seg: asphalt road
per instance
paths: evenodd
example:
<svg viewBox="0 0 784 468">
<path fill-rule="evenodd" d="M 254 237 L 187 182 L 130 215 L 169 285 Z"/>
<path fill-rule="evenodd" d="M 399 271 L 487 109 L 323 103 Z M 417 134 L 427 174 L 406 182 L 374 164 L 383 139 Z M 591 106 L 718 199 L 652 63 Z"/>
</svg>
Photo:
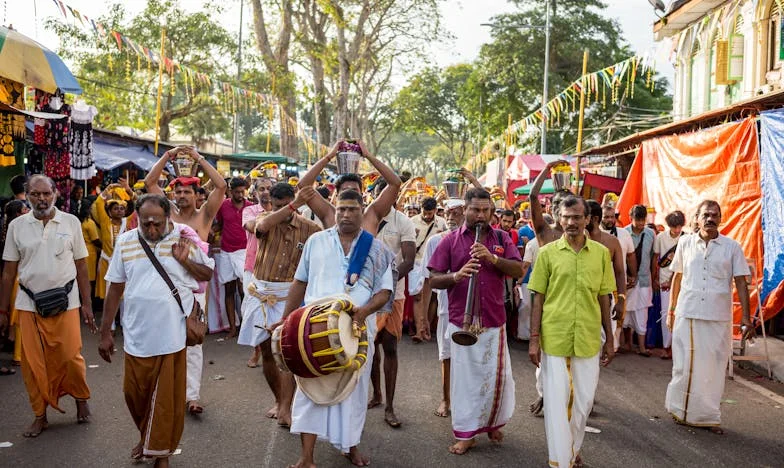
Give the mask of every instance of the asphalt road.
<svg viewBox="0 0 784 468">
<path fill-rule="evenodd" d="M 732 467 L 783 466 L 784 444 L 781 439 L 784 426 L 784 405 L 731 380 L 727 382 L 722 409 L 724 437 L 673 424 L 663 407 L 671 362 L 623 354 L 601 373 L 594 415 L 588 423 L 602 432 L 586 434 L 582 455 L 587 467 Z M 504 444 L 495 447 L 482 437 L 478 446 L 462 457 L 449 454 L 447 449 L 452 441 L 450 421 L 432 415 L 440 400 L 440 376 L 435 343 L 414 345 L 406 337 L 401 344 L 396 411 L 404 426 L 393 430 L 383 422 L 383 408 L 369 410 L 361 447 L 375 467 L 467 467 L 546 466 L 547 450 L 542 419 L 531 416 L 526 408 L 535 396 L 534 371 L 524 344 L 515 343 L 510 350 L 516 385 L 516 412 L 505 430 Z M 179 454 L 171 458 L 174 466 L 242 466 L 283 467 L 297 460 L 300 439 L 277 427 L 276 422 L 263 417 L 273 401 L 260 370 L 245 367 L 250 350 L 215 334 L 207 338 L 202 393 L 206 411 L 200 418 L 187 417 Z M 62 403 L 68 414 L 49 413 L 50 428 L 37 439 L 24 439 L 21 434 L 33 418 L 20 374 L 0 377 L 0 442 L 11 442 L 13 446 L 0 449 L 0 467 L 97 467 L 134 466 L 128 455 L 139 437 L 127 411 L 122 394 L 122 351 L 118 351 L 112 364 L 105 363 L 98 357 L 96 337 L 86 334 L 83 353 L 87 362 L 93 422 L 85 425 L 75 425 L 75 406 L 69 396 Z M 316 454 L 319 467 L 347 467 L 351 465 L 329 445 L 319 441 Z M 779 395 L 784 394 L 784 384 L 764 383 Z M 760 382 L 752 373 L 740 371 L 750 381 Z M 1 354 L 0 360 L 10 359 L 9 354 Z"/>
</svg>

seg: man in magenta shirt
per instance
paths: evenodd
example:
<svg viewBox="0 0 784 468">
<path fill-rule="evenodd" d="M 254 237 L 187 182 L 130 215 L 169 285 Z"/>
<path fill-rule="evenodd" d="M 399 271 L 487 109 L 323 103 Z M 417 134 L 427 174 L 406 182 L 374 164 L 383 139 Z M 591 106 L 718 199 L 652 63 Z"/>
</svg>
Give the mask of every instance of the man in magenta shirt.
<svg viewBox="0 0 784 468">
<path fill-rule="evenodd" d="M 225 287 L 225 304 L 230 330 L 230 337 L 236 337 L 238 332 L 236 324 L 235 309 L 235 296 L 237 289 L 237 283 L 242 281 L 244 268 L 247 239 L 242 223 L 242 213 L 245 208 L 253 204 L 245 198 L 247 183 L 244 179 L 234 177 L 229 183 L 230 197 L 223 202 L 218 211 L 216 221 L 221 228 L 220 253 L 215 256 L 216 263 L 215 274 L 219 283 Z"/>
<path fill-rule="evenodd" d="M 433 289 L 447 289 L 449 308 L 449 325 L 446 332 L 450 335 L 462 329 L 470 276 L 476 275 L 473 310 L 475 329 L 479 327 L 477 343 L 466 347 L 452 341 L 450 370 L 452 379 L 450 392 L 453 432 L 457 442 L 449 448 L 451 453 L 462 455 L 476 444 L 475 435 L 487 432 L 491 440 L 500 442 L 503 436 L 500 430 L 512 416 L 515 404 L 514 385 L 505 332 L 504 281 L 506 276 L 519 277 L 523 274 L 522 261 L 517 248 L 507 233 L 490 227 L 494 206 L 489 193 L 485 189 L 471 188 L 465 195 L 466 210 L 464 226 L 446 235 L 439 243 L 427 267 L 431 270 L 431 284 Z M 476 228 L 480 229 L 479 242 L 475 242 Z"/>
</svg>

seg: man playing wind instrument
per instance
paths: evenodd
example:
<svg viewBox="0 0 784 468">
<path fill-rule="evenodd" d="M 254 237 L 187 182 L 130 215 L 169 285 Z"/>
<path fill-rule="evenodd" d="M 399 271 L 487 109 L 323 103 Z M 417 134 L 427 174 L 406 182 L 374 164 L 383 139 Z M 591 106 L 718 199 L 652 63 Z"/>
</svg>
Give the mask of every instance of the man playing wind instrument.
<svg viewBox="0 0 784 468">
<path fill-rule="evenodd" d="M 435 289 L 448 290 L 449 326 L 446 332 L 450 335 L 463 328 L 469 281 L 471 275 L 476 275 L 474 302 L 471 306 L 475 323 L 479 327 L 477 342 L 469 347 L 452 342 L 451 350 L 451 382 L 452 424 L 454 436 L 458 441 L 449 448 L 450 453 L 462 455 L 476 444 L 475 435 L 487 433 L 491 441 L 498 443 L 504 438 L 501 429 L 512 416 L 515 404 L 514 383 L 508 351 L 505 327 L 506 315 L 504 305 L 504 277 L 522 277 L 522 261 L 518 250 L 507 233 L 490 228 L 490 221 L 494 208 L 490 194 L 483 189 L 471 188 L 465 195 L 465 224 L 445 236 L 438 245 L 428 265 L 431 272 L 430 285 Z M 475 242 L 477 229 L 480 238 Z"/>
</svg>

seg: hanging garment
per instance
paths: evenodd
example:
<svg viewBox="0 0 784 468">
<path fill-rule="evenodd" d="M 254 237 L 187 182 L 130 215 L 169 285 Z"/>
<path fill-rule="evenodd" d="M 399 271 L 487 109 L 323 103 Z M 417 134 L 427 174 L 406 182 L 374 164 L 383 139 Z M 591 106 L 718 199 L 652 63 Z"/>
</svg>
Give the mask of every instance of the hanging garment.
<svg viewBox="0 0 784 468">
<path fill-rule="evenodd" d="M 87 180 L 93 178 L 96 174 L 95 162 L 92 153 L 93 148 L 92 141 L 93 135 L 92 122 L 97 113 L 96 107 L 88 105 L 81 100 L 76 102 L 72 108 L 71 118 L 70 141 L 70 150 L 71 154 L 70 163 L 70 178 L 77 180 Z"/>
<path fill-rule="evenodd" d="M 26 132 L 24 116 L 15 114 L 5 113 L 0 113 L 0 166 L 12 166 L 16 164 L 15 154 L 19 153 L 23 149 L 23 145 Z M 25 109 L 24 92 L 24 85 L 20 83 L 4 78 L 0 78 L 0 101 L 18 109 Z"/>
</svg>

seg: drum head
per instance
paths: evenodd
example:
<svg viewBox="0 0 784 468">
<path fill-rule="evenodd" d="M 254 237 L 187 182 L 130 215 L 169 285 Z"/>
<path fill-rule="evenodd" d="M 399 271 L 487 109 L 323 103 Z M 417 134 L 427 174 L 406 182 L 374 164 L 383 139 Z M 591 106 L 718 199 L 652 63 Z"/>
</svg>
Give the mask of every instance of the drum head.
<svg viewBox="0 0 784 468">
<path fill-rule="evenodd" d="M 340 315 L 338 324 L 340 341 L 344 349 L 345 356 L 348 361 L 352 360 L 357 354 L 359 347 L 359 338 L 355 337 L 353 333 L 353 318 L 348 314 L 343 311 Z"/>
</svg>

